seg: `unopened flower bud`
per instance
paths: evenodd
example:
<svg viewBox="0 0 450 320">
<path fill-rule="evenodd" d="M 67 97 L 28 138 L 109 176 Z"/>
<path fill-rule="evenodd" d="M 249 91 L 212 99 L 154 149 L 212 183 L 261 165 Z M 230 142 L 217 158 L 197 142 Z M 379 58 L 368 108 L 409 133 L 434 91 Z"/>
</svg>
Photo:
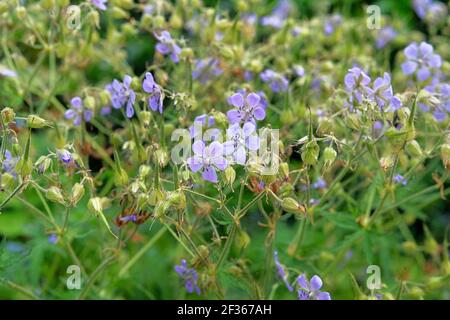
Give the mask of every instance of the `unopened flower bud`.
<svg viewBox="0 0 450 320">
<path fill-rule="evenodd" d="M 51 159 L 45 156 L 42 156 L 36 161 L 35 166 L 40 174 L 42 174 L 50 167 L 51 163 Z"/>
<path fill-rule="evenodd" d="M 2 109 L 1 113 L 2 119 L 4 124 L 7 124 L 13 121 L 15 117 L 15 113 L 13 109 L 8 107 L 7 107 L 3 109 Z"/>
<path fill-rule="evenodd" d="M 409 141 L 406 145 L 406 149 L 411 156 L 417 157 L 421 157 L 423 154 L 422 150 L 420 146 L 416 140 L 411 140 L 413 141 Z"/>
<path fill-rule="evenodd" d="M 55 6 L 55 0 L 42 0 L 40 1 L 40 5 L 43 9 L 47 10 L 50 10 L 54 8 Z"/>
<path fill-rule="evenodd" d="M 150 166 L 146 165 L 141 165 L 139 168 L 139 177 L 142 179 L 146 178 L 151 172 L 152 170 Z"/>
<path fill-rule="evenodd" d="M 23 177 L 30 175 L 30 174 L 32 171 L 33 165 L 31 159 L 27 159 L 21 158 L 18 162 L 16 166 L 16 171 Z"/>
<path fill-rule="evenodd" d="M 0 175 L 0 182 L 1 188 L 5 190 L 9 190 L 12 189 L 13 186 L 15 181 L 14 176 L 7 172 L 4 173 Z"/>
<path fill-rule="evenodd" d="M 280 174 L 283 179 L 288 179 L 289 177 L 289 172 L 290 174 L 289 168 L 289 164 L 285 162 L 282 162 L 280 165 Z"/>
<path fill-rule="evenodd" d="M 92 110 L 95 109 L 96 104 L 95 99 L 94 97 L 90 96 L 86 96 L 83 102 L 85 107 Z"/>
<path fill-rule="evenodd" d="M 158 149 L 157 151 L 156 149 L 154 156 L 155 154 L 155 159 L 158 164 L 162 167 L 165 167 L 167 164 L 169 160 L 169 159 L 168 155 L 166 151 L 162 149 Z"/>
<path fill-rule="evenodd" d="M 84 186 L 80 183 L 75 183 L 73 187 L 72 186 L 72 190 L 70 198 L 70 202 L 72 205 L 76 205 L 78 202 L 83 197 L 85 190 L 84 191 Z"/>
<path fill-rule="evenodd" d="M 228 166 L 225 170 L 225 180 L 228 185 L 232 186 L 234 182 L 236 177 L 236 173 L 232 166 Z"/>
<path fill-rule="evenodd" d="M 326 166 L 329 166 L 334 163 L 335 160 L 337 156 L 337 152 L 331 147 L 326 147 L 324 150 L 323 155 L 324 161 Z"/>
<path fill-rule="evenodd" d="M 47 199 L 48 199 L 51 201 L 56 202 L 61 204 L 65 204 L 63 195 L 62 194 L 60 188 L 56 187 L 57 186 L 52 186 L 47 190 L 45 194 Z"/>
<path fill-rule="evenodd" d="M 128 175 L 124 169 L 122 168 L 117 168 L 114 173 L 114 181 L 116 186 L 123 186 L 127 184 L 128 182 Z"/>
<path fill-rule="evenodd" d="M 22 20 L 26 17 L 27 13 L 26 8 L 23 6 L 18 6 L 16 9 L 15 14 L 16 12 L 17 17 L 21 20 Z"/>
<path fill-rule="evenodd" d="M 443 144 L 441 147 L 441 158 L 443 162 L 444 166 L 446 169 L 450 169 L 450 144 Z"/>
<path fill-rule="evenodd" d="M 128 12 L 116 6 L 115 6 L 111 9 L 113 9 L 112 14 L 115 19 L 127 19 L 129 16 Z"/>
<path fill-rule="evenodd" d="M 89 23 L 94 27 L 98 29 L 100 28 L 100 18 L 99 14 L 97 10 L 92 10 L 87 14 L 86 18 Z"/>
<path fill-rule="evenodd" d="M 157 189 L 150 191 L 149 204 L 149 205 L 154 206 L 155 206 L 160 202 L 164 200 L 164 194 L 161 190 Z"/>
<path fill-rule="evenodd" d="M 313 165 L 317 163 L 317 160 L 319 155 L 320 149 L 316 141 L 312 139 L 312 141 L 307 142 L 304 147 L 301 154 L 301 157 L 304 163 L 308 165 Z"/>
<path fill-rule="evenodd" d="M 93 197 L 95 198 L 92 198 L 88 201 L 87 208 L 92 212 L 96 214 L 98 214 L 102 213 L 103 209 L 103 203 L 102 198 L 98 197 Z"/>
<path fill-rule="evenodd" d="M 37 128 L 43 128 L 44 126 L 48 126 L 48 122 L 44 119 L 36 115 L 29 115 L 27 118 L 27 126 L 30 128 L 36 129 Z"/>
<path fill-rule="evenodd" d="M 304 207 L 301 205 L 294 199 L 290 197 L 288 197 L 283 199 L 282 200 L 281 205 L 282 207 L 285 211 L 297 214 L 300 213 L 304 213 L 306 212 Z"/>
</svg>

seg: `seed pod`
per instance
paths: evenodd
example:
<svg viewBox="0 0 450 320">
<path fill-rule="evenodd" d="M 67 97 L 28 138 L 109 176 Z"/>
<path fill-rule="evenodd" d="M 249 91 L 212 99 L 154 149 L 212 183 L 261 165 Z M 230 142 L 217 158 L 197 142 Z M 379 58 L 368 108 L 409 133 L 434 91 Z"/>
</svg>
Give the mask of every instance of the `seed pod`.
<svg viewBox="0 0 450 320">
<path fill-rule="evenodd" d="M 59 188 L 55 186 L 52 186 L 47 190 L 45 194 L 47 199 L 48 199 L 51 201 L 59 203 L 64 205 L 65 203 L 64 198 Z"/>
</svg>

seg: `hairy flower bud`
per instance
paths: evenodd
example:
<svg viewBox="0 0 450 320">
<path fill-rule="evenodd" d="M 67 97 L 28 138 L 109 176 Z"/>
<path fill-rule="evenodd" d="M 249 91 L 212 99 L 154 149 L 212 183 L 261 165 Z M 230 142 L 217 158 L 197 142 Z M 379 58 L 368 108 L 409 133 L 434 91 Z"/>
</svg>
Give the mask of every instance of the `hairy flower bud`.
<svg viewBox="0 0 450 320">
<path fill-rule="evenodd" d="M 228 185 L 232 186 L 234 182 L 236 177 L 236 173 L 232 166 L 228 166 L 225 170 L 225 180 Z"/>
<path fill-rule="evenodd" d="M 422 150 L 420 146 L 416 140 L 411 140 L 413 141 L 409 141 L 406 145 L 406 149 L 408 153 L 412 156 L 417 157 L 421 157 L 423 154 Z"/>
<path fill-rule="evenodd" d="M 92 198 L 88 201 L 87 208 L 92 212 L 96 214 L 98 214 L 102 213 L 103 209 L 103 203 L 102 198 L 98 197 L 93 197 L 95 198 Z"/>
<path fill-rule="evenodd" d="M 324 150 L 323 154 L 324 162 L 326 166 L 329 166 L 334 163 L 335 159 L 336 161 L 337 154 L 336 150 L 335 150 L 331 147 L 326 147 Z"/>
<path fill-rule="evenodd" d="M 288 197 L 283 199 L 282 200 L 281 205 L 284 210 L 291 213 L 297 214 L 301 213 L 303 214 L 306 212 L 304 206 L 300 205 L 296 200 L 290 197 Z"/>
<path fill-rule="evenodd" d="M 43 128 L 44 126 L 48 126 L 48 122 L 44 119 L 36 115 L 29 115 L 27 118 L 27 126 L 30 128 L 35 128 L 33 129 L 39 128 Z"/>
<path fill-rule="evenodd" d="M 14 176 L 7 172 L 4 173 L 0 175 L 0 184 L 2 189 L 8 190 L 12 189 L 13 186 L 15 182 L 15 180 Z"/>
<path fill-rule="evenodd" d="M 2 108 L 1 115 L 3 122 L 5 125 L 13 121 L 15 117 L 15 113 L 13 109 L 8 107 L 7 107 L 3 109 Z"/>
<path fill-rule="evenodd" d="M 81 183 L 75 183 L 73 187 L 72 186 L 72 190 L 70 198 L 70 202 L 72 205 L 76 205 L 83 196 L 85 192 L 84 187 Z"/>
<path fill-rule="evenodd" d="M 115 172 L 114 173 L 114 182 L 116 186 L 125 186 L 128 182 L 128 175 L 126 171 L 122 168 L 116 168 Z"/>
<path fill-rule="evenodd" d="M 289 164 L 285 162 L 282 162 L 279 167 L 280 170 L 280 174 L 283 179 L 288 179 L 289 177 L 289 172 L 290 174 L 289 168 Z"/>
<path fill-rule="evenodd" d="M 307 142 L 303 148 L 301 155 L 301 157 L 304 163 L 308 165 L 314 165 L 318 162 L 317 161 L 319 155 L 320 149 L 316 141 L 312 139 L 312 141 Z"/>
<path fill-rule="evenodd" d="M 55 187 L 57 186 L 53 186 L 48 189 L 47 190 L 45 194 L 47 199 L 48 199 L 51 201 L 59 203 L 64 205 L 65 203 L 64 198 L 60 189 L 61 188 Z"/>
<path fill-rule="evenodd" d="M 42 156 L 36 161 L 35 166 L 40 174 L 42 174 L 49 168 L 51 164 L 51 160 L 50 158 L 45 156 Z"/>
</svg>

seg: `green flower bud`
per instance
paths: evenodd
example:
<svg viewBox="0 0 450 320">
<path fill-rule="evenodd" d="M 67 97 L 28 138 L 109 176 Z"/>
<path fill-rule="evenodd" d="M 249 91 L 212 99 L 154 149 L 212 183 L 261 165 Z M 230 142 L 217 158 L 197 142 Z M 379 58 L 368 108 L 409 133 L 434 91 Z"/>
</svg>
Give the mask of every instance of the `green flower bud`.
<svg viewBox="0 0 450 320">
<path fill-rule="evenodd" d="M 173 29 L 180 29 L 183 25 L 183 21 L 181 16 L 175 13 L 171 16 L 169 23 L 170 25 Z"/>
<path fill-rule="evenodd" d="M 232 186 L 234 182 L 236 177 L 236 173 L 232 166 L 228 166 L 225 170 L 225 180 L 228 185 Z"/>
<path fill-rule="evenodd" d="M 10 174 L 6 172 L 0 175 L 0 184 L 2 189 L 8 190 L 12 189 L 13 186 L 15 182 L 15 177 Z"/>
<path fill-rule="evenodd" d="M 280 174 L 283 179 L 288 179 L 289 177 L 289 172 L 290 174 L 289 168 L 289 164 L 285 162 L 282 162 L 279 167 L 280 169 Z"/>
<path fill-rule="evenodd" d="M 289 125 L 295 122 L 296 120 L 293 113 L 291 109 L 286 109 L 288 110 L 283 110 L 280 117 L 281 121 L 284 125 Z"/>
<path fill-rule="evenodd" d="M 40 5 L 43 9 L 47 10 L 50 10 L 54 8 L 55 6 L 55 0 L 42 0 L 40 1 Z"/>
<path fill-rule="evenodd" d="M 91 10 L 88 14 L 86 18 L 89 23 L 94 27 L 98 29 L 100 28 L 100 18 L 99 14 L 97 10 Z"/>
<path fill-rule="evenodd" d="M 409 141 L 406 145 L 406 149 L 408 153 L 412 156 L 416 157 L 420 157 L 424 154 L 423 153 L 420 146 L 416 140 L 411 140 L 413 141 Z"/>
<path fill-rule="evenodd" d="M 31 159 L 24 160 L 26 159 L 21 158 L 16 165 L 16 171 L 23 177 L 30 175 L 32 171 L 33 165 Z"/>
<path fill-rule="evenodd" d="M 235 56 L 235 52 L 234 51 L 231 47 L 227 46 L 221 46 L 219 51 L 221 56 L 227 60 L 234 60 Z"/>
<path fill-rule="evenodd" d="M 174 130 L 175 128 L 173 124 L 172 123 L 168 123 L 164 125 L 164 130 L 165 136 L 170 136 Z"/>
<path fill-rule="evenodd" d="M 137 30 L 133 24 L 129 23 L 126 23 L 122 25 L 122 31 L 124 35 L 128 37 L 132 37 L 136 35 L 138 31 Z"/>
<path fill-rule="evenodd" d="M 114 6 L 112 12 L 113 17 L 116 19 L 128 19 L 129 17 L 129 16 L 128 12 L 124 11 L 124 10 L 118 7 Z"/>
<path fill-rule="evenodd" d="M 96 104 L 95 99 L 94 97 L 90 96 L 86 96 L 83 102 L 85 107 L 89 109 L 95 109 Z"/>
<path fill-rule="evenodd" d="M 175 206 L 178 210 L 182 210 L 186 208 L 186 197 L 184 193 L 183 192 L 173 191 L 175 192 L 171 192 L 167 198 L 167 200 L 171 205 Z"/>
<path fill-rule="evenodd" d="M 8 11 L 8 3 L 4 2 L 0 2 L 0 14 L 2 14 Z"/>
<path fill-rule="evenodd" d="M 152 113 L 148 111 L 142 111 L 140 114 L 142 120 L 145 126 L 148 127 L 150 124 L 150 122 L 152 118 Z"/>
<path fill-rule="evenodd" d="M 165 20 L 163 16 L 158 16 L 160 15 L 153 17 L 153 27 L 158 29 L 161 28 L 161 29 L 164 28 L 165 24 Z"/>
<path fill-rule="evenodd" d="M 47 190 L 45 194 L 47 199 L 48 199 L 51 201 L 59 203 L 64 205 L 65 203 L 64 198 L 60 189 L 61 188 L 55 187 L 57 186 L 52 186 Z"/>
<path fill-rule="evenodd" d="M 326 134 L 330 134 L 331 133 L 333 129 L 333 125 L 332 121 L 328 118 L 324 118 L 318 123 L 317 134 L 320 136 L 322 136 Z"/>
<path fill-rule="evenodd" d="M 103 211 L 103 207 L 104 201 L 99 197 L 94 197 L 89 200 L 87 206 L 88 210 L 89 210 L 97 215 L 102 213 Z"/>
<path fill-rule="evenodd" d="M 160 201 L 156 206 L 154 211 L 155 215 L 156 218 L 160 218 L 163 217 L 169 208 L 169 203 L 164 201 Z"/>
<path fill-rule="evenodd" d="M 247 248 L 251 241 L 251 239 L 248 233 L 241 229 L 240 229 L 238 233 L 237 234 L 237 238 L 236 240 L 240 248 Z"/>
<path fill-rule="evenodd" d="M 110 104 L 110 100 L 111 98 L 110 93 L 106 90 L 102 90 L 99 95 L 100 101 L 102 106 L 105 106 Z"/>
<path fill-rule="evenodd" d="M 83 196 L 85 192 L 84 187 L 81 183 L 75 183 L 73 187 L 72 188 L 71 196 L 70 197 L 70 201 L 71 205 L 76 205 Z"/>
<path fill-rule="evenodd" d="M 194 53 L 192 49 L 187 47 L 188 48 L 184 48 L 181 50 L 180 57 L 181 59 L 190 61 L 191 60 L 194 58 Z"/>
<path fill-rule="evenodd" d="M 352 129 L 357 131 L 361 129 L 361 121 L 359 116 L 355 113 L 352 113 L 347 116 L 347 125 Z"/>
<path fill-rule="evenodd" d="M 283 199 L 282 200 L 281 205 L 284 210 L 288 212 L 297 214 L 302 213 L 303 215 L 306 211 L 305 208 L 301 205 L 294 199 L 290 197 L 288 197 Z"/>
<path fill-rule="evenodd" d="M 116 186 L 125 186 L 128 182 L 128 175 L 124 169 L 122 168 L 117 168 L 114 173 L 114 181 Z"/>
<path fill-rule="evenodd" d="M 301 155 L 301 157 L 304 163 L 308 165 L 314 165 L 318 162 L 317 161 L 319 155 L 320 149 L 316 141 L 312 139 L 312 141 L 307 142 L 303 148 Z"/>
<path fill-rule="evenodd" d="M 45 156 L 41 156 L 36 162 L 35 164 L 35 168 L 37 168 L 38 172 L 42 174 L 43 173 L 50 167 L 52 161 L 51 160 L 51 159 Z"/>
<path fill-rule="evenodd" d="M 23 6 L 18 6 L 15 11 L 16 14 L 19 19 L 22 20 L 26 17 L 27 13 L 27 11 L 25 7 Z"/>
<path fill-rule="evenodd" d="M 8 107 L 7 107 L 3 109 L 2 108 L 1 115 L 3 122 L 5 125 L 13 121 L 15 117 L 15 113 L 13 109 Z"/>
<path fill-rule="evenodd" d="M 280 188 L 279 193 L 281 197 L 287 197 L 292 194 L 293 190 L 294 192 L 294 187 L 289 183 L 284 183 Z"/>
<path fill-rule="evenodd" d="M 147 14 L 144 14 L 141 19 L 140 24 L 141 27 L 144 28 L 150 28 L 152 25 L 153 20 L 151 15 Z"/>
<path fill-rule="evenodd" d="M 44 119 L 40 118 L 39 116 L 33 115 L 29 115 L 27 118 L 27 124 L 29 128 L 37 129 L 38 128 L 43 128 L 44 126 L 48 126 L 48 122 Z"/>
<path fill-rule="evenodd" d="M 405 122 L 410 116 L 410 109 L 406 108 L 399 108 L 401 109 L 397 110 L 397 114 L 400 120 L 400 121 Z"/>
<path fill-rule="evenodd" d="M 329 166 L 334 163 L 335 160 L 337 156 L 337 152 L 331 147 L 326 147 L 324 150 L 323 154 L 324 162 L 326 166 Z"/>
<path fill-rule="evenodd" d="M 142 179 L 146 178 L 152 171 L 152 168 L 150 166 L 146 165 L 141 165 L 139 168 L 139 178 Z"/>
<path fill-rule="evenodd" d="M 163 192 L 161 190 L 157 189 L 151 191 L 148 203 L 152 206 L 156 206 L 159 203 L 164 200 L 165 197 Z"/>
<path fill-rule="evenodd" d="M 419 299 L 423 299 L 424 293 L 425 295 L 424 291 L 419 287 L 415 286 L 410 289 L 409 293 L 412 298 L 412 299 L 416 300 Z"/>
<path fill-rule="evenodd" d="M 158 164 L 162 167 L 165 167 L 167 164 L 169 160 L 169 158 L 168 154 L 165 150 L 161 149 L 157 149 L 159 150 L 156 150 L 154 156 L 155 154 L 155 159 Z"/>
</svg>

